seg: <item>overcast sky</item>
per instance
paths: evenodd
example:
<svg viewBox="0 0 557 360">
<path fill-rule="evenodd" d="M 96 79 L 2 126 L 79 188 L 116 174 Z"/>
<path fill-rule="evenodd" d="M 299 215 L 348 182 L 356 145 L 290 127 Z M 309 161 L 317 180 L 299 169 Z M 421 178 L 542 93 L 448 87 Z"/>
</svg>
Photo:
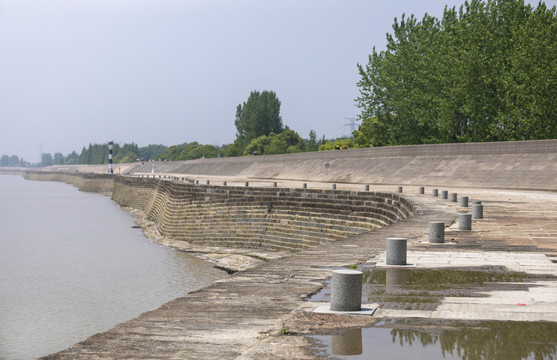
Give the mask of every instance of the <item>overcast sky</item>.
<svg viewBox="0 0 557 360">
<path fill-rule="evenodd" d="M 373 47 L 384 50 L 386 33 L 391 31 L 394 18 L 404 13 L 422 17 L 426 12 L 440 18 L 445 5 L 460 6 L 464 1 L 442 0 L 148 0 L 0 0 L 0 155 L 17 155 L 31 162 L 39 161 L 41 152 L 67 154 L 91 143 L 134 142 L 141 146 L 152 144 L 174 145 L 193 141 L 216 145 L 231 143 L 235 138 L 234 118 L 237 105 L 247 100 L 251 90 L 274 90 L 280 100 L 283 123 L 307 138 L 311 128 L 321 137 L 331 138 L 350 134 L 349 119 L 359 115 L 354 100 L 358 95 L 358 63 L 365 64 Z M 551 8 L 557 0 L 550 0 L 545 2 Z"/>
</svg>

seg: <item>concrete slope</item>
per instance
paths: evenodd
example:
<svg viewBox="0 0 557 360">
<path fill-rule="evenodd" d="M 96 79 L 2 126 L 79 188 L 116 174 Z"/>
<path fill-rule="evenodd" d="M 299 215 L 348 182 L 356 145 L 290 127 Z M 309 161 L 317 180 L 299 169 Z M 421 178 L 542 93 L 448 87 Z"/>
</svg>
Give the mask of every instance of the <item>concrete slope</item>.
<svg viewBox="0 0 557 360">
<path fill-rule="evenodd" d="M 152 162 L 131 167 L 126 171 L 136 174 L 151 174 L 154 166 L 154 172 L 191 175 L 236 176 L 250 179 L 279 179 L 380 184 L 420 185 L 429 186 L 448 186 L 548 190 L 557 191 L 557 140 L 544 140 L 532 141 L 401 146 L 265 156 L 253 156 L 233 158 L 208 159 L 174 162 Z"/>
</svg>

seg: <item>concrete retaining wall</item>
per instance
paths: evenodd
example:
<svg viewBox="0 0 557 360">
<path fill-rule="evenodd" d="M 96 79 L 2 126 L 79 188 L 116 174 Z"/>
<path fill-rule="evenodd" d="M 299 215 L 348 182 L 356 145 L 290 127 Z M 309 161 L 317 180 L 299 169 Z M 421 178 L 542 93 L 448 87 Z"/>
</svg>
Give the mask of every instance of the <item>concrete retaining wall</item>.
<svg viewBox="0 0 557 360">
<path fill-rule="evenodd" d="M 176 239 L 207 246 L 220 246 L 290 251 L 306 248 L 318 244 L 373 230 L 406 218 L 413 213 L 413 207 L 408 201 L 394 194 L 367 192 L 273 188 L 233 187 L 198 185 L 175 181 L 117 176 L 114 183 L 113 200 L 123 206 L 128 206 L 145 211 L 147 218 L 155 222 L 161 234 Z"/>
<path fill-rule="evenodd" d="M 38 171 L 27 171 L 22 174 L 24 178 L 28 180 L 45 181 L 54 181 L 63 182 L 77 187 L 80 191 L 91 192 L 106 194 L 111 194 L 113 189 L 114 179 L 114 175 L 104 174 L 82 173 L 49 172 Z"/>
<path fill-rule="evenodd" d="M 154 163 L 157 173 L 224 176 L 239 176 L 247 178 L 282 179 L 308 181 L 355 182 L 373 184 L 389 184 L 433 186 L 458 186 L 492 188 L 557 190 L 557 140 L 531 141 L 400 146 L 280 155 L 211 159 L 174 162 L 152 162 L 129 167 L 128 172 L 149 174 Z M 327 169 L 325 163 L 330 164 Z"/>
</svg>

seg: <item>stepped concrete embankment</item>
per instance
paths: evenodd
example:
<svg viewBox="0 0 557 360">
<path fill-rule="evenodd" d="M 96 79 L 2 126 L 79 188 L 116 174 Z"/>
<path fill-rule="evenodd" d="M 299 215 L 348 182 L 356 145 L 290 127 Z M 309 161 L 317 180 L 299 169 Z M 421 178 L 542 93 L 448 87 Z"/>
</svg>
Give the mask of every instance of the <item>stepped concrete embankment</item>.
<svg viewBox="0 0 557 360">
<path fill-rule="evenodd" d="M 227 186 L 195 185 L 181 181 L 116 176 L 112 198 L 118 204 L 142 210 L 148 219 L 155 222 L 161 234 L 169 238 L 186 241 L 196 245 L 236 247 L 280 251 L 289 251 L 307 248 L 322 243 L 374 230 L 411 216 L 414 210 L 411 203 L 397 194 L 375 192 L 279 188 L 237 187 Z"/>
<path fill-rule="evenodd" d="M 153 171 L 153 165 L 156 173 L 220 176 L 234 176 L 249 179 L 281 179 L 338 183 L 391 184 L 425 186 L 440 186 L 548 190 L 557 191 L 557 140 L 543 140 L 539 141 L 529 141 L 399 146 L 264 156 L 255 156 L 171 162 L 150 162 L 129 167 L 126 172 L 148 174 Z"/>
</svg>

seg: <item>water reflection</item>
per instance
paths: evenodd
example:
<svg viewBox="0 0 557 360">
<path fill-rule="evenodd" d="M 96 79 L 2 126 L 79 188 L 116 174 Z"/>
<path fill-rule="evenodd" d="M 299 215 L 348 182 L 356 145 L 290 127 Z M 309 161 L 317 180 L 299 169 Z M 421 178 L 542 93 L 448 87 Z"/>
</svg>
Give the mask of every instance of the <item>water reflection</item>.
<svg viewBox="0 0 557 360">
<path fill-rule="evenodd" d="M 491 289 L 498 290 L 525 290 L 534 286 L 536 281 L 554 279 L 549 275 L 535 275 L 511 271 L 504 267 L 496 266 L 483 266 L 479 267 L 427 269 L 397 268 L 375 268 L 371 271 L 365 271 L 363 275 L 363 282 L 362 303 L 378 303 L 382 308 L 412 310 L 434 310 L 439 304 L 442 299 L 448 296 L 457 297 L 485 297 L 485 292 Z"/>
<path fill-rule="evenodd" d="M 402 292 L 406 290 L 407 276 L 408 274 L 407 269 L 399 268 L 389 268 L 385 270 L 385 277 L 386 293 L 395 293 Z"/>
<path fill-rule="evenodd" d="M 462 359 L 506 359 L 510 360 L 526 359 L 533 356 L 534 359 L 552 359 L 557 352 L 557 324 L 540 322 L 511 322 L 487 321 L 474 324 L 455 324 L 455 328 L 436 332 L 411 329 L 391 329 L 393 343 L 397 342 L 402 346 L 419 342 L 423 347 L 430 346 L 439 347 L 444 358 L 448 355 L 455 355 Z"/>
<path fill-rule="evenodd" d="M 371 328 L 365 328 L 358 331 L 352 329 L 340 334 L 328 336 L 311 336 L 327 346 L 327 353 L 338 358 L 357 359 L 382 358 L 398 358 L 429 359 L 433 358 L 473 360 L 478 359 L 503 359 L 508 360 L 531 359 L 553 359 L 557 354 L 557 324 L 544 322 L 508 322 L 494 321 L 472 322 L 446 322 L 440 323 L 415 319 L 409 320 L 394 320 L 384 321 Z"/>
<path fill-rule="evenodd" d="M 331 347 L 333 355 L 357 355 L 362 354 L 362 329 L 358 328 L 347 330 L 340 334 L 331 336 Z"/>
</svg>

